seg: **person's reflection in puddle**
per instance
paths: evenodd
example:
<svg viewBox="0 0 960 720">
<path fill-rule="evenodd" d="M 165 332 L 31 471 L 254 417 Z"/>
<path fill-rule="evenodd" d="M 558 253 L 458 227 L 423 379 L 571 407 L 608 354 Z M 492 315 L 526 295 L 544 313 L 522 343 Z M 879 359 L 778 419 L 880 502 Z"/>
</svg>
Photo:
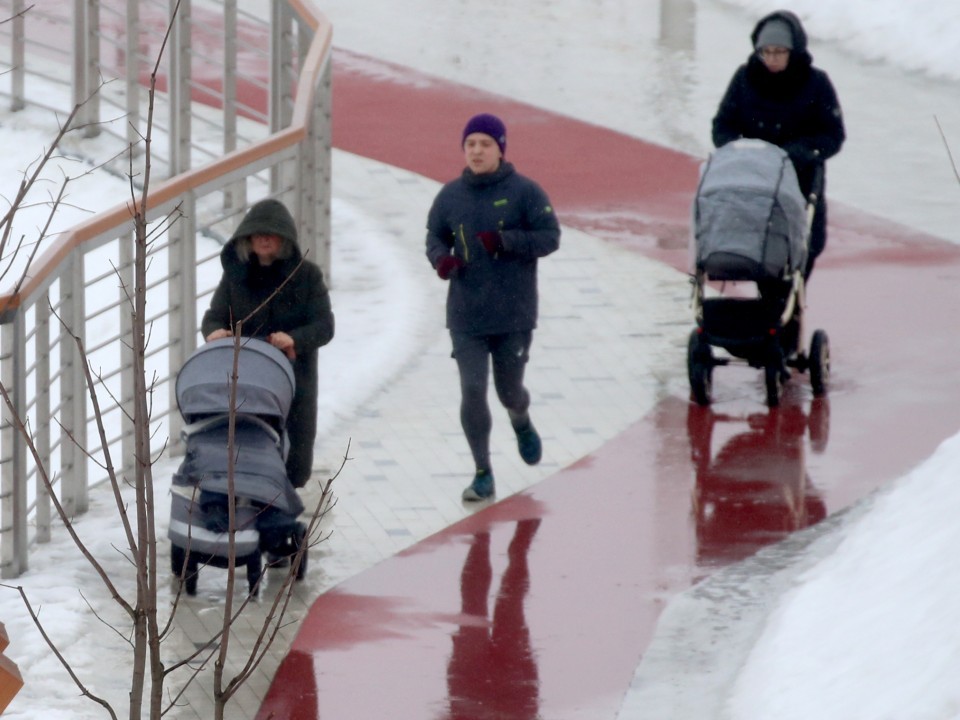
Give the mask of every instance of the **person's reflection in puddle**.
<svg viewBox="0 0 960 720">
<path fill-rule="evenodd" d="M 788 404 L 759 413 L 736 417 L 716 413 L 710 408 L 691 404 L 688 411 L 688 432 L 696 478 L 693 504 L 696 526 L 698 564 L 709 566 L 723 565 L 744 559 L 763 547 L 778 541 L 795 531 L 817 523 L 827 515 L 825 503 L 811 481 L 805 467 L 805 434 L 809 428 L 811 447 L 816 451 L 824 450 L 829 422 L 829 407 L 825 398 L 815 398 L 808 417 L 798 404 Z M 711 445 L 723 431 L 726 438 L 714 456 Z"/>
<path fill-rule="evenodd" d="M 524 612 L 524 601 L 530 585 L 527 555 L 541 519 L 519 520 L 508 550 L 508 565 L 501 579 L 491 619 L 488 604 L 493 577 L 490 555 L 490 532 L 484 531 L 474 535 L 461 575 L 462 616 L 460 627 L 453 636 L 453 648 L 448 667 L 449 720 L 533 720 L 538 717 L 539 699 L 539 678 Z"/>
</svg>

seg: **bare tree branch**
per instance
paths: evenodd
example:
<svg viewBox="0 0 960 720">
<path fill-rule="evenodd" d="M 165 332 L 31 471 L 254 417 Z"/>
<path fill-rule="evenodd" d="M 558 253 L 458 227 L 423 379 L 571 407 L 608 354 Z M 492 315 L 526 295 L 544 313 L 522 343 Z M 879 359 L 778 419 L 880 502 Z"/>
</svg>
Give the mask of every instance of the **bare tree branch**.
<svg viewBox="0 0 960 720">
<path fill-rule="evenodd" d="M 70 664 L 64 657 L 56 644 L 48 635 L 38 615 L 34 610 L 22 586 L 15 586 L 5 585 L 5 587 L 11 587 L 19 592 L 22 600 L 35 626 L 39 631 L 45 642 L 63 668 L 65 669 L 80 691 L 82 695 L 90 699 L 105 709 L 113 720 L 117 720 L 117 716 L 110 704 L 102 698 L 91 693 L 87 687 L 76 674 Z"/>
<path fill-rule="evenodd" d="M 100 577 L 115 600 L 128 612 L 132 612 L 132 608 L 126 603 L 113 584 L 105 571 L 83 542 L 75 530 L 71 519 L 66 512 L 53 489 L 49 478 L 23 419 L 18 416 L 7 388 L 0 382 L 0 394 L 7 407 L 15 426 L 27 441 L 27 445 L 32 455 L 43 484 L 50 495 L 51 500 L 66 529 L 77 547 Z"/>
</svg>

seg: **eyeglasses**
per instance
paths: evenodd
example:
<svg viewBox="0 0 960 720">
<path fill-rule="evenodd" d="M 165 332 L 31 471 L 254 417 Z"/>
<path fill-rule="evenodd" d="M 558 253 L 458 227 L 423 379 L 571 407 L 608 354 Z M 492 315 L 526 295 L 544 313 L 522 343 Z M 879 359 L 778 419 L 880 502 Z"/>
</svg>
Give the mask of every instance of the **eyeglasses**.
<svg viewBox="0 0 960 720">
<path fill-rule="evenodd" d="M 789 54 L 790 50 L 786 48 L 769 46 L 758 50 L 758 55 L 762 57 L 781 57 Z"/>
</svg>

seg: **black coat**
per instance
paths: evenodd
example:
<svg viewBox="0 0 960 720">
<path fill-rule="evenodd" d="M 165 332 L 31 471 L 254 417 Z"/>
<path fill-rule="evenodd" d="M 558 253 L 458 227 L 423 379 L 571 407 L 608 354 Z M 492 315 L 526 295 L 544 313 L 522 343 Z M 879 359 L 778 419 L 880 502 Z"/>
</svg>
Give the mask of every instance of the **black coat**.
<svg viewBox="0 0 960 720">
<path fill-rule="evenodd" d="M 202 321 L 201 330 L 204 338 L 217 329 L 233 329 L 238 321 L 243 321 L 242 332 L 244 336 L 264 338 L 275 332 L 285 332 L 294 339 L 296 354 L 293 364 L 296 392 L 288 421 L 291 449 L 288 465 L 291 482 L 299 486 L 305 483 L 310 471 L 316 426 L 318 383 L 318 349 L 334 337 L 334 320 L 328 291 L 320 267 L 303 259 L 298 243 L 296 226 L 290 213 L 278 200 L 263 200 L 252 207 L 221 252 L 222 276 Z M 276 234 L 283 238 L 289 256 L 262 268 L 251 253 L 252 261 L 237 254 L 241 244 L 254 233 Z M 287 284 L 265 306 L 257 310 L 285 279 Z"/>
<path fill-rule="evenodd" d="M 807 37 L 798 18 L 790 12 L 780 11 L 769 15 L 758 22 L 751 36 L 754 45 L 763 25 L 774 18 L 786 21 L 792 29 L 793 47 L 787 68 L 781 73 L 770 73 L 755 52 L 734 74 L 713 120 L 712 135 L 714 145 L 718 147 L 741 137 L 762 139 L 785 149 L 793 160 L 803 192 L 807 195 L 812 189 L 817 170 L 822 168 L 824 161 L 838 153 L 845 139 L 845 130 L 840 105 L 834 88 L 827 74 L 812 65 L 812 58 L 807 48 Z"/>
</svg>

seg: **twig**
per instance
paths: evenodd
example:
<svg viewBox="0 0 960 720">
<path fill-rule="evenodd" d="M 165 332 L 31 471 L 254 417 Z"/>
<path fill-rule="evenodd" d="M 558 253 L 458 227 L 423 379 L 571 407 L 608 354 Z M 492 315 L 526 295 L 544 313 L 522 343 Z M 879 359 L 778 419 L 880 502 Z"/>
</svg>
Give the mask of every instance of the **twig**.
<svg viewBox="0 0 960 720">
<path fill-rule="evenodd" d="M 938 118 L 934 115 L 934 120 L 944 144 L 954 175 L 960 185 L 960 172 L 958 169 L 951 152 L 950 147 Z"/>
<path fill-rule="evenodd" d="M 57 646 L 47 634 L 37 614 L 34 610 L 22 586 L 14 587 L 19 593 L 35 626 L 38 630 L 49 648 L 77 686 L 82 695 L 90 699 L 104 708 L 113 720 L 117 720 L 117 716 L 110 704 L 105 700 L 93 694 L 74 672 L 70 664 L 64 657 Z"/>
</svg>

